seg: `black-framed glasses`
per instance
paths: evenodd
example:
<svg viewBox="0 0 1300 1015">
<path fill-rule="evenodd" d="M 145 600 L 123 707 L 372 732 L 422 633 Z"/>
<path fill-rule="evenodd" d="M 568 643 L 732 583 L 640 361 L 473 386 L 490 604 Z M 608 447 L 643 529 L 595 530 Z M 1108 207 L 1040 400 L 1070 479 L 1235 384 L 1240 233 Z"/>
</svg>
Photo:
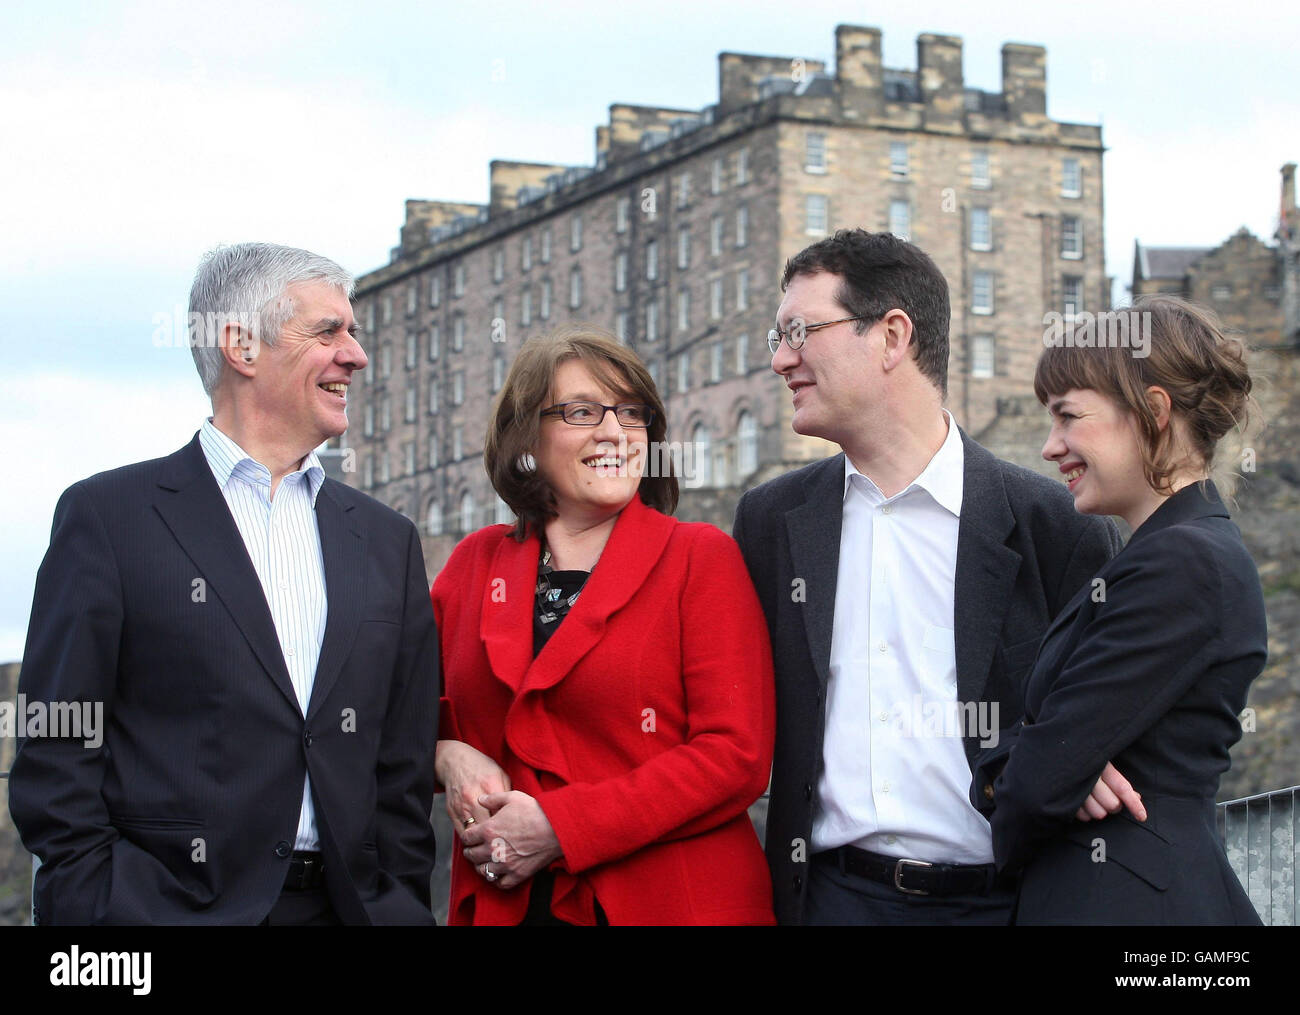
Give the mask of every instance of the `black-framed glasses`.
<svg viewBox="0 0 1300 1015">
<path fill-rule="evenodd" d="M 559 416 L 566 423 L 577 426 L 598 426 L 603 420 L 606 412 L 613 411 L 619 424 L 626 428 L 647 428 L 652 422 L 655 416 L 655 410 L 649 405 L 628 403 L 612 406 L 586 401 L 573 401 L 555 405 L 541 411 L 542 416 L 552 415 Z"/>
<path fill-rule="evenodd" d="M 872 320 L 872 318 L 861 316 L 853 316 L 830 321 L 812 324 L 806 324 L 796 319 L 789 330 L 774 328 L 768 332 L 767 340 L 770 352 L 775 356 L 783 338 L 791 350 L 797 350 L 803 347 L 807 333 L 837 324 L 853 321 L 861 321 Z"/>
</svg>

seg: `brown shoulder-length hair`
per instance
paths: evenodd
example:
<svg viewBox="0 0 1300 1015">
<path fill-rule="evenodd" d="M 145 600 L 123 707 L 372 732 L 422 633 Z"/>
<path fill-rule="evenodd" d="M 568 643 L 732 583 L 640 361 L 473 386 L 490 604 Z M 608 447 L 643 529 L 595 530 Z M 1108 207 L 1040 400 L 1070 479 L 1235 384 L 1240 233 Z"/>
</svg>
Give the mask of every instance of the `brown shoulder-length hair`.
<svg viewBox="0 0 1300 1015">
<path fill-rule="evenodd" d="M 520 542 L 556 514 L 555 496 L 536 469 L 535 454 L 540 436 L 541 410 L 549 405 L 555 374 L 561 363 L 579 359 L 599 382 L 623 400 L 651 405 L 655 415 L 646 435 L 650 445 L 646 471 L 639 483 L 639 495 L 645 504 L 667 515 L 675 512 L 680 488 L 666 457 L 653 451 L 665 441 L 667 426 L 665 408 L 647 368 L 637 355 L 619 343 L 609 331 L 591 324 L 565 325 L 525 342 L 511 365 L 502 389 L 493 403 L 485 444 L 484 462 L 493 487 L 518 518 L 513 535 Z M 664 465 L 665 476 L 649 474 L 655 464 Z"/>
<path fill-rule="evenodd" d="M 1153 490 L 1170 493 L 1172 476 L 1187 463 L 1177 460 L 1172 424 L 1161 430 L 1145 392 L 1150 385 L 1160 386 L 1170 395 L 1172 416 L 1183 420 L 1191 447 L 1207 472 L 1212 468 L 1217 444 L 1231 430 L 1244 431 L 1250 412 L 1252 380 L 1247 366 L 1245 345 L 1238 339 L 1225 334 L 1216 314 L 1207 308 L 1172 295 L 1142 295 L 1131 306 L 1113 313 L 1140 315 L 1128 318 L 1127 328 L 1143 327 L 1145 339 L 1129 334 L 1128 348 L 1120 341 L 1102 342 L 1100 324 L 1093 345 L 1065 343 L 1047 346 L 1038 361 L 1034 379 L 1035 394 L 1043 405 L 1073 389 L 1092 389 L 1111 398 L 1121 409 L 1132 413 L 1138 423 L 1145 476 Z M 1108 327 L 1109 336 L 1119 333 Z"/>
</svg>

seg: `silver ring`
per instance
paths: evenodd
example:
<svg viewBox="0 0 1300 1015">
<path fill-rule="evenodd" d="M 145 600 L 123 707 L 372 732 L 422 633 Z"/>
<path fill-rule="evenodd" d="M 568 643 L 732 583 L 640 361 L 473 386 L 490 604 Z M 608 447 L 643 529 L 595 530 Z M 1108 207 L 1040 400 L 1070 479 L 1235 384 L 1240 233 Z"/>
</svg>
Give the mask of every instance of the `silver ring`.
<svg viewBox="0 0 1300 1015">
<path fill-rule="evenodd" d="M 496 872 L 492 871 L 486 863 L 483 866 L 483 875 L 487 881 L 494 882 L 498 880 L 499 876 Z"/>
</svg>

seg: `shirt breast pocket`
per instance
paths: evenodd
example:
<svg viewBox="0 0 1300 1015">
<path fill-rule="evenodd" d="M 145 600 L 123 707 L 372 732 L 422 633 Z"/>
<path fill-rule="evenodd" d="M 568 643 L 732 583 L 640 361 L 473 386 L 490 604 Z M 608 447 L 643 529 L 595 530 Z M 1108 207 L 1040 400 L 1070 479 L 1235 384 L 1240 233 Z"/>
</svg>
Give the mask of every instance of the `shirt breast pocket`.
<svg viewBox="0 0 1300 1015">
<path fill-rule="evenodd" d="M 956 667 L 954 630 L 931 624 L 926 626 L 923 637 L 921 659 L 921 677 L 926 688 L 937 696 L 948 698 L 954 697 L 956 692 Z"/>
</svg>

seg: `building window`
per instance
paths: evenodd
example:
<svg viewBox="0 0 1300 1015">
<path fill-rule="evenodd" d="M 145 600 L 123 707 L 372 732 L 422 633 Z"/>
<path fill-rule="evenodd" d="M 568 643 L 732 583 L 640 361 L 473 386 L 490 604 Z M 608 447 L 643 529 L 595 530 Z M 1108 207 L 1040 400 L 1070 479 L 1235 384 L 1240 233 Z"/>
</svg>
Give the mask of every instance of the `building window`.
<svg viewBox="0 0 1300 1015">
<path fill-rule="evenodd" d="M 711 466 L 712 453 L 711 436 L 707 427 L 702 423 L 697 423 L 692 431 L 693 474 L 686 477 L 693 487 L 708 487 L 712 485 Z"/>
<path fill-rule="evenodd" d="M 390 480 L 390 469 L 388 455 L 386 451 L 379 454 L 379 484 L 387 484 Z"/>
<path fill-rule="evenodd" d="M 503 297 L 499 296 L 494 298 L 493 303 L 492 320 L 490 326 L 489 340 L 494 341 L 504 340 L 505 335 L 505 306 Z"/>
<path fill-rule="evenodd" d="M 990 209 L 981 207 L 971 208 L 970 221 L 970 246 L 972 250 L 981 251 L 992 250 L 991 219 Z"/>
<path fill-rule="evenodd" d="M 439 323 L 435 322 L 430 326 L 429 332 L 428 347 L 428 358 L 430 362 L 435 361 L 439 358 L 440 352 L 440 327 Z"/>
<path fill-rule="evenodd" d="M 1082 192 L 1081 183 L 1081 172 L 1079 158 L 1067 157 L 1062 160 L 1062 180 L 1061 197 L 1076 198 L 1080 197 Z"/>
<path fill-rule="evenodd" d="M 988 148 L 974 148 L 971 155 L 971 187 L 975 189 L 987 189 L 991 187 L 989 154 Z"/>
<path fill-rule="evenodd" d="M 391 430 L 391 400 L 389 395 L 385 394 L 380 401 L 380 416 L 379 423 L 381 432 L 386 433 Z"/>
<path fill-rule="evenodd" d="M 541 244 L 541 262 L 545 264 L 551 262 L 552 234 L 551 228 L 549 225 L 542 231 Z"/>
<path fill-rule="evenodd" d="M 1232 289 L 1230 285 L 1222 284 L 1218 284 L 1211 287 L 1211 298 L 1216 301 L 1225 301 L 1231 299 L 1232 295 Z"/>
<path fill-rule="evenodd" d="M 417 415 L 417 393 L 416 388 L 412 386 L 407 388 L 405 395 L 405 403 L 404 422 L 415 422 Z"/>
<path fill-rule="evenodd" d="M 547 279 L 542 282 L 540 304 L 540 317 L 544 320 L 548 320 L 550 316 L 552 297 L 552 283 L 550 279 Z"/>
<path fill-rule="evenodd" d="M 910 240 L 910 206 L 906 200 L 891 200 L 889 207 L 889 231 L 898 238 L 904 240 Z"/>
<path fill-rule="evenodd" d="M 971 377 L 976 378 L 992 378 L 994 374 L 994 340 L 992 335 L 977 335 L 972 337 L 971 358 Z"/>
<path fill-rule="evenodd" d="M 386 341 L 381 345 L 380 368 L 380 377 L 387 378 L 391 376 L 391 364 L 392 360 L 391 351 L 391 341 Z"/>
<path fill-rule="evenodd" d="M 812 235 L 823 235 L 827 232 L 828 220 L 828 199 L 826 195 L 810 194 L 805 197 L 805 233 Z"/>
<path fill-rule="evenodd" d="M 989 315 L 994 314 L 994 298 L 993 273 L 986 271 L 974 271 L 972 275 L 972 286 L 971 309 L 974 314 Z"/>
<path fill-rule="evenodd" d="M 748 220 L 748 211 L 747 206 L 743 205 L 736 209 L 736 228 L 735 247 L 741 248 L 747 245 Z"/>
<path fill-rule="evenodd" d="M 677 325 L 679 331 L 685 331 L 689 330 L 690 324 L 690 293 L 688 289 L 683 288 L 679 290 L 677 304 Z"/>
<path fill-rule="evenodd" d="M 508 504 L 498 496 L 496 498 L 494 520 L 496 524 L 511 524 L 514 519 L 514 515 Z"/>
<path fill-rule="evenodd" d="M 621 310 L 616 313 L 615 324 L 615 335 L 618 341 L 622 344 L 627 344 L 628 322 L 628 311 Z"/>
<path fill-rule="evenodd" d="M 758 469 L 758 435 L 755 417 L 749 411 L 742 411 L 739 417 L 737 429 L 737 470 L 740 477 L 748 476 Z"/>
<path fill-rule="evenodd" d="M 474 529 L 475 509 L 474 498 L 470 492 L 466 490 L 461 499 L 459 516 L 460 532 L 469 533 Z"/>
<path fill-rule="evenodd" d="M 575 213 L 570 217 L 570 248 L 571 252 L 577 252 L 581 250 L 582 246 L 583 224 L 581 214 Z"/>
<path fill-rule="evenodd" d="M 505 376 L 505 359 L 501 356 L 497 356 L 493 358 L 493 378 L 492 389 L 493 393 L 500 391 L 503 385 Z"/>
<path fill-rule="evenodd" d="M 748 309 L 749 291 L 749 269 L 738 269 L 736 277 L 736 301 L 735 306 L 738 311 L 742 311 Z"/>
<path fill-rule="evenodd" d="M 658 360 L 653 360 L 648 365 L 648 369 L 654 387 L 657 393 L 660 385 L 660 365 Z"/>
<path fill-rule="evenodd" d="M 522 326 L 527 326 L 531 324 L 532 310 L 532 292 L 530 287 L 526 287 L 521 291 L 520 314 L 520 321 Z"/>
<path fill-rule="evenodd" d="M 452 428 L 452 459 L 458 461 L 463 457 L 463 426 L 457 425 Z"/>
<path fill-rule="evenodd" d="M 723 313 L 723 281 L 720 277 L 710 281 L 710 316 L 714 319 L 721 318 Z"/>
<path fill-rule="evenodd" d="M 1061 257 L 1071 259 L 1080 259 L 1083 255 L 1083 242 L 1081 220 L 1078 216 L 1068 216 L 1062 216 L 1061 223 Z"/>
<path fill-rule="evenodd" d="M 428 413 L 435 416 L 439 410 L 439 380 L 435 378 L 429 381 L 428 392 Z"/>
<path fill-rule="evenodd" d="M 826 133 L 818 131 L 808 131 L 805 137 L 805 171 L 812 173 L 825 173 L 827 168 L 826 159 Z"/>
<path fill-rule="evenodd" d="M 691 246 L 691 238 L 689 226 L 681 226 L 678 231 L 677 258 L 677 267 L 684 270 L 690 268 Z"/>
<path fill-rule="evenodd" d="M 463 314 L 457 313 L 453 319 L 452 350 L 456 352 L 462 351 L 464 347 L 465 321 Z"/>
<path fill-rule="evenodd" d="M 711 382 L 716 383 L 722 379 L 723 360 L 724 356 L 723 343 L 719 341 L 712 344 L 710 351 L 710 378 Z"/>
<path fill-rule="evenodd" d="M 718 215 L 714 215 L 711 220 L 710 225 L 710 249 L 711 255 L 716 256 L 720 255 L 722 251 L 724 222 L 722 216 Z"/>
<path fill-rule="evenodd" d="M 465 390 L 465 375 L 463 370 L 455 372 L 452 376 L 453 385 L 452 390 L 452 400 L 453 404 L 458 406 L 464 404 Z"/>
<path fill-rule="evenodd" d="M 1082 312 L 1082 278 L 1078 276 L 1064 276 L 1062 289 L 1063 295 L 1062 301 L 1064 317 L 1068 320 L 1073 320 L 1076 314 Z"/>
<path fill-rule="evenodd" d="M 622 292 L 626 290 L 627 284 L 627 277 L 628 255 L 626 251 L 621 251 L 616 255 L 614 275 L 614 288 L 616 292 Z"/>
<path fill-rule="evenodd" d="M 435 308 L 439 306 L 441 302 L 441 275 L 436 273 L 430 276 L 429 283 L 429 306 Z"/>
<path fill-rule="evenodd" d="M 363 433 L 365 437 L 372 437 L 374 434 L 374 405 L 368 402 L 365 407 Z"/>
<path fill-rule="evenodd" d="M 724 164 L 722 158 L 714 158 L 711 165 L 710 188 L 712 194 L 719 194 L 723 188 L 724 178 Z"/>
<path fill-rule="evenodd" d="M 387 293 L 384 297 L 382 307 L 382 323 L 386 325 L 391 323 L 392 315 L 392 295 Z"/>
<path fill-rule="evenodd" d="M 681 210 L 689 205 L 691 193 L 691 179 L 689 173 L 682 173 L 676 179 L 676 207 Z"/>
<path fill-rule="evenodd" d="M 407 303 L 406 312 L 408 316 L 414 314 L 417 308 L 418 300 L 418 288 L 416 282 L 412 282 L 407 289 Z"/>
<path fill-rule="evenodd" d="M 375 328 L 375 305 L 372 301 L 366 308 L 366 332 L 373 335 Z"/>
<path fill-rule="evenodd" d="M 735 154 L 735 182 L 738 187 L 747 183 L 749 179 L 748 164 L 748 148 L 741 148 Z"/>
<path fill-rule="evenodd" d="M 656 280 L 658 276 L 658 246 L 656 240 L 652 239 L 646 244 L 645 253 L 645 276 L 647 280 Z"/>
<path fill-rule="evenodd" d="M 405 366 L 407 370 L 411 370 L 416 367 L 418 360 L 418 334 L 414 332 L 409 332 L 406 337 L 405 352 Z"/>
<path fill-rule="evenodd" d="M 431 536 L 438 536 L 442 535 L 443 529 L 443 514 L 441 504 L 435 499 L 430 502 L 426 516 L 427 520 L 426 525 L 427 534 Z"/>
<path fill-rule="evenodd" d="M 738 375 L 743 376 L 748 373 L 748 357 L 749 335 L 740 335 L 736 340 L 735 349 L 735 370 Z"/>
<path fill-rule="evenodd" d="M 458 298 L 464 296 L 465 284 L 465 270 L 463 264 L 457 264 L 454 269 L 453 274 L 453 295 Z"/>
<path fill-rule="evenodd" d="M 430 433 L 428 460 L 430 469 L 435 469 L 440 465 L 439 450 L 439 441 L 436 433 Z"/>
<path fill-rule="evenodd" d="M 364 461 L 363 470 L 363 488 L 370 489 L 375 486 L 374 478 L 373 457 L 367 455 Z"/>
<path fill-rule="evenodd" d="M 569 305 L 571 309 L 577 309 L 581 308 L 583 294 L 582 289 L 582 277 L 581 268 L 575 264 L 571 270 L 570 274 Z"/>
<path fill-rule="evenodd" d="M 414 441 L 409 441 L 404 444 L 404 475 L 410 476 L 414 474 L 416 469 L 416 449 Z"/>
<path fill-rule="evenodd" d="M 616 203 L 616 232 L 620 234 L 627 232 L 629 221 L 630 201 L 629 197 L 624 196 L 619 198 Z"/>
<path fill-rule="evenodd" d="M 651 299 L 646 306 L 646 314 L 645 337 L 647 341 L 654 341 L 658 339 L 659 335 L 659 303 L 657 299 Z"/>
<path fill-rule="evenodd" d="M 895 176 L 907 176 L 909 171 L 909 150 L 907 142 L 901 141 L 892 141 L 889 146 L 890 162 L 890 173 Z"/>
<path fill-rule="evenodd" d="M 503 248 L 499 247 L 493 251 L 493 281 L 498 283 L 503 282 L 505 266 L 505 253 Z"/>
<path fill-rule="evenodd" d="M 677 358 L 677 389 L 679 393 L 688 391 L 689 386 L 689 352 L 681 352 Z"/>
<path fill-rule="evenodd" d="M 521 270 L 526 272 L 530 270 L 532 266 L 533 245 L 531 233 L 523 237 L 521 243 Z"/>
</svg>

